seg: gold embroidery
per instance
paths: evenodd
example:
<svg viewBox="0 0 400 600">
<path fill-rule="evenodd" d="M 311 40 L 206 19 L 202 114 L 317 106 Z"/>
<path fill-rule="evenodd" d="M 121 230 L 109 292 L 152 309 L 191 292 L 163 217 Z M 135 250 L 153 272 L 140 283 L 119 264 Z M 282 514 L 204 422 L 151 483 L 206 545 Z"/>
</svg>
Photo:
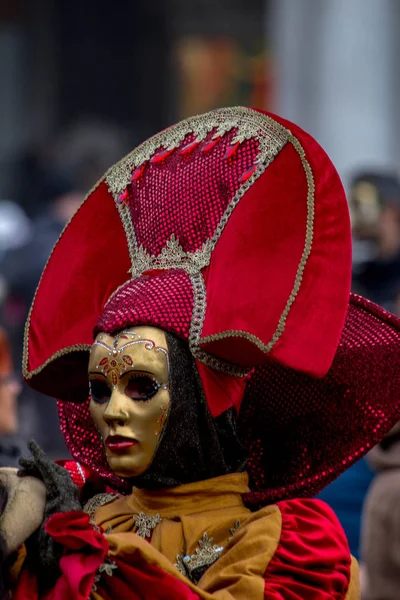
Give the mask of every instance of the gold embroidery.
<svg viewBox="0 0 400 600">
<path fill-rule="evenodd" d="M 229 542 L 234 536 L 237 532 L 239 528 L 241 523 L 240 520 L 237 520 L 234 525 L 230 530 L 231 535 L 228 539 Z"/>
<path fill-rule="evenodd" d="M 230 337 L 239 337 L 247 339 L 252 342 L 261 350 L 265 353 L 269 352 L 281 336 L 285 329 L 286 321 L 293 303 L 296 298 L 301 286 L 304 270 L 312 248 L 314 228 L 314 205 L 315 185 L 311 167 L 305 155 L 304 149 L 298 140 L 287 129 L 288 135 L 288 140 L 294 147 L 299 156 L 303 166 L 308 186 L 307 201 L 307 211 L 306 232 L 304 249 L 298 266 L 292 291 L 278 322 L 277 328 L 269 342 L 265 345 L 257 336 L 241 330 L 230 330 L 200 338 L 199 343 L 206 343 Z"/>
<path fill-rule="evenodd" d="M 49 262 L 60 240 L 74 217 L 83 206 L 86 201 L 103 181 L 105 177 L 102 177 L 90 190 L 74 214 L 65 226 L 54 246 L 47 260 L 35 292 L 29 311 L 25 325 L 24 331 L 22 365 L 22 374 L 25 379 L 30 379 L 41 371 L 54 360 L 71 352 L 78 351 L 83 351 L 90 350 L 90 345 L 84 344 L 79 344 L 61 349 L 48 358 L 44 363 L 32 371 L 28 372 L 29 348 L 29 339 L 30 321 L 32 312 L 36 298 L 44 273 L 46 270 Z"/>
<path fill-rule="evenodd" d="M 173 233 L 158 256 L 148 254 L 142 246 L 138 248 L 135 254 L 131 270 L 132 278 L 136 278 L 146 271 L 152 269 L 182 269 L 191 274 L 197 273 L 206 266 L 209 262 L 212 250 L 212 243 L 210 239 L 205 242 L 200 250 L 193 252 L 185 252 Z"/>
<path fill-rule="evenodd" d="M 88 344 L 78 344 L 63 348 L 57 351 L 38 367 L 31 371 L 27 372 L 28 352 L 28 339 L 29 335 L 27 332 L 26 337 L 26 342 L 24 342 L 23 368 L 22 366 L 23 377 L 28 380 L 39 373 L 47 366 L 55 360 L 70 353 L 80 351 L 85 351 L 90 352 L 91 346 Z"/>
<path fill-rule="evenodd" d="M 214 130 L 212 138 L 216 139 L 234 129 L 238 130 L 231 144 L 253 138 L 259 142 L 257 162 L 269 164 L 287 142 L 285 128 L 281 126 L 273 119 L 255 110 L 243 107 L 231 107 L 216 110 L 184 120 L 155 135 L 141 144 L 107 172 L 105 180 L 112 195 L 117 199 L 131 181 L 132 171 L 139 167 L 153 156 L 158 149 L 170 150 L 178 148 L 188 134 L 194 133 L 196 143 L 202 141 Z"/>
<path fill-rule="evenodd" d="M 119 496 L 115 494 L 105 493 L 99 493 L 94 496 L 85 503 L 83 510 L 93 518 L 97 509 L 104 505 L 116 500 Z"/>
<path fill-rule="evenodd" d="M 198 273 L 191 277 L 191 281 L 194 293 L 193 306 L 193 311 L 189 335 L 189 346 L 192 353 L 198 360 L 213 369 L 227 374 L 233 376 L 242 377 L 248 374 L 249 369 L 243 368 L 213 356 L 201 349 L 199 345 L 200 336 L 203 326 L 206 308 L 206 292 L 204 280 L 201 273 Z"/>
<path fill-rule="evenodd" d="M 116 165 L 109 170 L 104 178 L 114 198 L 126 234 L 131 263 L 132 278 L 138 277 L 147 270 L 161 268 L 167 269 L 180 268 L 193 275 L 209 264 L 212 252 L 238 202 L 255 181 L 264 171 L 287 142 L 287 130 L 271 118 L 254 110 L 242 107 L 216 110 L 181 122 L 154 136 L 136 148 Z M 185 252 L 173 234 L 158 256 L 149 255 L 143 247 L 138 247 L 129 206 L 118 201 L 120 195 L 131 181 L 132 170 L 139 167 L 161 147 L 167 150 L 176 149 L 189 133 L 195 134 L 197 143 L 204 140 L 209 133 L 215 130 L 213 140 L 235 128 L 236 134 L 232 141 L 233 144 L 252 138 L 258 141 L 258 154 L 255 162 L 256 170 L 239 188 L 227 207 L 211 238 L 206 241 L 201 249 L 194 252 Z"/>
<path fill-rule="evenodd" d="M 194 583 L 198 583 L 198 582 L 208 567 L 212 565 L 219 557 L 224 548 L 223 546 L 212 545 L 213 539 L 208 537 L 207 533 L 204 533 L 202 538 L 199 542 L 199 546 L 193 555 L 177 555 L 175 566 L 179 571 Z"/>
<path fill-rule="evenodd" d="M 149 516 L 142 512 L 138 514 L 133 515 L 133 519 L 137 528 L 136 534 L 143 538 L 150 537 L 153 529 L 160 523 L 161 523 L 162 519 L 158 513 L 154 516 Z"/>
<path fill-rule="evenodd" d="M 97 585 L 101 579 L 103 573 L 104 573 L 108 576 L 113 576 L 113 571 L 118 568 L 115 562 L 113 561 L 108 557 L 106 557 L 105 562 L 100 565 L 95 576 L 94 581 L 92 588 L 92 592 L 97 590 Z"/>
<path fill-rule="evenodd" d="M 199 250 L 203 267 L 208 264 L 215 245 L 238 202 L 288 141 L 293 145 L 301 160 L 308 184 L 306 237 L 303 253 L 298 266 L 292 291 L 278 322 L 277 328 L 268 344 L 264 344 L 256 335 L 240 330 L 229 330 L 202 338 L 192 322 L 191 333 L 196 336 L 197 343 L 192 339 L 192 349 L 198 359 L 213 368 L 234 374 L 245 374 L 249 371 L 230 364 L 210 355 L 199 348 L 199 343 L 206 343 L 229 337 L 239 337 L 247 339 L 252 342 L 266 354 L 270 351 L 283 333 L 291 307 L 300 289 L 305 267 L 312 248 L 314 220 L 314 200 L 315 188 L 313 174 L 302 145 L 290 131 L 271 118 L 251 109 L 239 107 L 214 111 L 182 122 L 158 134 L 135 149 L 120 162 L 109 170 L 87 195 L 84 202 L 104 179 L 116 201 L 119 195 L 129 183 L 132 169 L 149 159 L 159 147 L 167 149 L 178 147 L 188 133 L 193 132 L 196 136 L 196 140 L 200 141 L 217 127 L 214 138 L 235 128 L 238 130 L 232 143 L 253 137 L 259 141 L 259 166 L 247 181 L 241 186 L 228 206 L 212 237 L 207 242 L 207 248 Z M 23 358 L 23 376 L 29 380 L 54 360 L 71 352 L 77 351 L 90 350 L 90 345 L 80 344 L 64 348 L 55 353 L 41 365 L 28 373 L 28 343 L 30 319 L 40 281 L 25 326 Z M 131 259 L 132 271 L 136 275 L 140 270 L 136 265 L 137 256 L 139 252 L 129 209 L 125 204 L 116 203 L 126 234 Z M 186 268 L 182 265 L 191 265 L 191 274 L 195 275 L 194 260 L 190 256 L 196 253 L 186 253 L 182 250 L 185 255 L 178 268 Z M 167 248 L 164 248 L 164 260 L 167 260 Z M 160 257 L 150 257 L 152 262 Z M 248 120 L 249 112 L 253 117 Z"/>
<path fill-rule="evenodd" d="M 129 207 L 126 203 L 121 203 L 115 202 L 125 233 L 126 241 L 128 246 L 128 250 L 131 262 L 131 267 L 128 272 L 135 268 L 137 257 L 137 250 L 138 252 L 136 236 L 134 229 L 131 215 Z"/>
</svg>

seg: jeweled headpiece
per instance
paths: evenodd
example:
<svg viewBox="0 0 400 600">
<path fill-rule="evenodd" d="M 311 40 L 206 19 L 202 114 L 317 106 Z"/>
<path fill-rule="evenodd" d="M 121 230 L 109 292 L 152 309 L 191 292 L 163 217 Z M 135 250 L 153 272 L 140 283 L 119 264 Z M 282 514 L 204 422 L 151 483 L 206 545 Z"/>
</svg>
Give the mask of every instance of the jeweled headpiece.
<svg viewBox="0 0 400 600">
<path fill-rule="evenodd" d="M 154 325 L 185 339 L 197 361 L 211 414 L 216 416 L 233 404 L 239 409 L 243 394 L 213 394 L 210 381 L 220 376 L 228 389 L 255 368 L 240 409 L 240 427 L 251 454 L 250 471 L 255 489 L 267 488 L 268 498 L 316 490 L 357 457 L 399 417 L 399 400 L 378 369 L 377 357 L 393 370 L 400 366 L 398 321 L 360 298 L 349 299 L 351 268 L 351 240 L 347 203 L 339 177 L 325 152 L 306 132 L 278 117 L 247 108 L 225 108 L 183 121 L 147 140 L 111 169 L 93 189 L 60 238 L 44 272 L 27 322 L 23 376 L 37 389 L 61 399 L 62 422 L 74 454 L 107 474 L 92 445 L 76 447 L 73 440 L 77 430 L 90 431 L 85 402 L 87 386 L 87 353 L 95 331 L 115 332 L 132 325 Z M 274 466 L 269 455 L 281 447 L 281 460 Z M 341 451 L 335 439 L 338 430 L 342 436 Z M 337 376 L 342 358 L 348 367 Z M 373 386 L 368 386 L 364 371 L 373 379 Z"/>
</svg>

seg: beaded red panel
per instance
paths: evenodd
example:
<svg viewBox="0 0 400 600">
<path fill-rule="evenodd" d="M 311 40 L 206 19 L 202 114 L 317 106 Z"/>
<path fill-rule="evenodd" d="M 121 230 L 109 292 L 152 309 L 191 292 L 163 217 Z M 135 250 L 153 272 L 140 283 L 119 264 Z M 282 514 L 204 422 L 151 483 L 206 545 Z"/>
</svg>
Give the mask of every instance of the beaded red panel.
<svg viewBox="0 0 400 600">
<path fill-rule="evenodd" d="M 126 201 L 129 206 L 138 244 L 143 246 L 149 254 L 158 255 L 173 233 L 185 251 L 192 252 L 200 249 L 207 239 L 211 238 L 228 205 L 243 182 L 238 181 L 254 163 L 258 155 L 258 143 L 253 139 L 248 139 L 237 145 L 233 154 L 229 155 L 232 140 L 235 136 L 236 129 L 222 136 L 209 150 L 208 148 L 212 133 L 203 141 L 190 148 L 195 135 L 189 134 L 179 148 L 172 150 L 162 161 L 148 161 L 140 177 L 133 181 L 127 188 L 128 193 Z M 163 154 L 162 148 L 155 157 Z M 190 151 L 185 153 L 189 145 Z"/>
<path fill-rule="evenodd" d="M 383 435 L 400 419 L 399 379 L 400 375 L 400 337 L 398 321 L 386 312 L 386 319 L 396 323 L 396 329 L 375 316 L 375 307 L 365 299 L 352 297 L 342 338 L 330 372 L 323 380 L 316 380 L 277 365 L 264 366 L 257 370 L 249 386 L 241 409 L 240 430 L 244 439 L 251 448 L 249 470 L 252 490 L 264 490 L 251 495 L 252 502 L 266 503 L 290 497 L 314 495 L 382 439 Z M 369 385 L 365 385 L 367 372 Z"/>
<path fill-rule="evenodd" d="M 115 332 L 133 325 L 144 325 L 158 327 L 166 331 L 170 331 L 183 338 L 188 338 L 193 308 L 193 288 L 188 274 L 181 270 L 171 270 L 151 275 L 144 275 L 137 279 L 129 281 L 114 294 L 106 305 L 96 325 L 96 332 L 103 331 L 109 333 Z"/>
</svg>

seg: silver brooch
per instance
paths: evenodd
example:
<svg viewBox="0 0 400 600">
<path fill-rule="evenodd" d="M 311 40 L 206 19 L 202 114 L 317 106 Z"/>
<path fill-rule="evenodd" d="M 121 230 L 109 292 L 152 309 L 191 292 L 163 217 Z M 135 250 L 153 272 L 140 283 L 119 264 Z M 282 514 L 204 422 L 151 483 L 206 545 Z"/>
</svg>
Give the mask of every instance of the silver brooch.
<svg viewBox="0 0 400 600">
<path fill-rule="evenodd" d="M 142 512 L 138 514 L 133 515 L 133 519 L 137 528 L 136 534 L 143 538 L 150 537 L 153 529 L 160 523 L 161 523 L 162 519 L 158 513 L 154 516 L 149 516 Z"/>
<path fill-rule="evenodd" d="M 198 547 L 193 555 L 177 555 L 175 566 L 179 571 L 194 583 L 198 583 L 198 582 L 209 566 L 211 566 L 219 557 L 224 548 L 223 546 L 213 545 L 213 538 L 208 537 L 207 533 L 204 533 L 202 538 L 199 542 Z"/>
<path fill-rule="evenodd" d="M 102 575 L 105 574 L 108 576 L 113 576 L 113 571 L 118 568 L 115 562 L 106 557 L 106 561 L 102 564 L 100 566 L 96 573 L 92 589 L 94 591 L 98 590 L 97 589 L 97 585 L 101 579 Z"/>
<path fill-rule="evenodd" d="M 115 500 L 120 496 L 115 494 L 105 493 L 99 493 L 87 501 L 82 509 L 93 518 L 97 509 Z"/>
</svg>

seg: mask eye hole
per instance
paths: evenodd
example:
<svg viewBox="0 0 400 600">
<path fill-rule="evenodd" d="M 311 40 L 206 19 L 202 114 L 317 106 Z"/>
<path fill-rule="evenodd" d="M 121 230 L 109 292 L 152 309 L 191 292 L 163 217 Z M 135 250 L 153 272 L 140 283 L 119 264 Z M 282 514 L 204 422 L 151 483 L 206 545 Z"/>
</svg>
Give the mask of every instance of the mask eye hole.
<svg viewBox="0 0 400 600">
<path fill-rule="evenodd" d="M 133 400 L 140 401 L 145 401 L 150 399 L 159 391 L 160 385 L 157 381 L 152 378 L 148 376 L 142 375 L 136 375 L 138 376 L 131 377 L 125 389 L 125 394 Z"/>
<path fill-rule="evenodd" d="M 102 404 L 106 403 L 110 400 L 111 394 L 110 389 L 106 383 L 96 380 L 92 380 L 90 383 L 90 391 L 91 397 L 94 402 L 98 404 Z"/>
</svg>

